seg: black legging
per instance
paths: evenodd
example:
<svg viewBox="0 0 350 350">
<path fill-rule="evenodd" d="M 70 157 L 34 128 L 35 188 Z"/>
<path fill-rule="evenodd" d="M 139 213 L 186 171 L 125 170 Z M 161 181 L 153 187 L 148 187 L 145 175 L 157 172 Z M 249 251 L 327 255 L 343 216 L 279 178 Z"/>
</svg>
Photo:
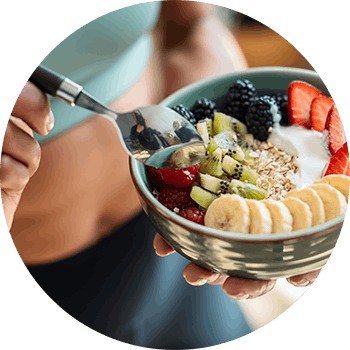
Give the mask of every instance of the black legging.
<svg viewBox="0 0 350 350">
<path fill-rule="evenodd" d="M 173 254 L 165 258 L 160 258 L 154 253 L 153 242 L 155 231 L 145 214 L 141 214 L 122 228 L 104 239 L 96 245 L 78 254 L 60 262 L 28 268 L 33 277 L 43 289 L 62 309 L 87 326 L 109 337 L 135 345 L 154 348 L 179 349 L 200 348 L 215 345 L 232 340 L 249 333 L 250 329 L 243 317 L 237 303 L 225 295 L 219 286 L 192 287 L 186 283 L 182 277 L 182 271 L 188 261 L 178 254 Z"/>
</svg>

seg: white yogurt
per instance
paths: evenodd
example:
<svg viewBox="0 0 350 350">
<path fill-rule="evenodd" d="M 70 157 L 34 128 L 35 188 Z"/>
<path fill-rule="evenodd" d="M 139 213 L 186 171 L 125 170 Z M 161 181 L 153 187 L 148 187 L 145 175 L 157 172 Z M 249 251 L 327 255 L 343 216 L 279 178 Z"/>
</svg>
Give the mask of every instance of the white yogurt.
<svg viewBox="0 0 350 350">
<path fill-rule="evenodd" d="M 329 161 L 330 157 L 325 146 L 325 141 L 322 134 L 314 130 L 310 130 L 298 125 L 294 125 L 286 127 L 278 126 L 274 128 L 268 140 L 278 148 L 292 155 L 298 156 L 296 162 L 300 170 L 294 175 L 294 180 L 298 188 L 302 188 L 312 184 L 316 180 L 322 177 L 325 167 Z"/>
</svg>

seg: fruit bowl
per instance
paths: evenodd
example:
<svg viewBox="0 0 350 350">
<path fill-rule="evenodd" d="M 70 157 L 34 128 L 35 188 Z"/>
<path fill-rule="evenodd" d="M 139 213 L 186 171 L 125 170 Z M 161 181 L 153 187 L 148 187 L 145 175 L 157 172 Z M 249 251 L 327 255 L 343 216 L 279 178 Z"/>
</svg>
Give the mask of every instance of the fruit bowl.
<svg viewBox="0 0 350 350">
<path fill-rule="evenodd" d="M 297 231 L 287 233 L 254 235 L 221 231 L 200 225 L 187 220 L 166 208 L 154 197 L 152 186 L 148 179 L 145 166 L 135 160 L 130 159 L 130 166 L 131 174 L 144 210 L 160 235 L 179 253 L 200 266 L 228 275 L 253 279 L 264 279 L 283 278 L 309 272 L 324 266 L 333 250 L 339 236 L 344 219 L 344 215 L 320 225 Z M 253 83 L 257 90 L 269 92 L 286 91 L 289 83 L 294 80 L 302 80 L 311 84 L 329 96 L 329 92 L 316 72 L 308 70 L 282 67 L 251 68 L 243 72 L 229 74 L 197 82 L 182 89 L 173 94 L 163 101 L 161 105 L 170 107 L 180 104 L 191 107 L 197 99 L 205 97 L 214 101 L 220 106 L 223 96 L 232 82 L 238 79 L 248 79 Z"/>
</svg>

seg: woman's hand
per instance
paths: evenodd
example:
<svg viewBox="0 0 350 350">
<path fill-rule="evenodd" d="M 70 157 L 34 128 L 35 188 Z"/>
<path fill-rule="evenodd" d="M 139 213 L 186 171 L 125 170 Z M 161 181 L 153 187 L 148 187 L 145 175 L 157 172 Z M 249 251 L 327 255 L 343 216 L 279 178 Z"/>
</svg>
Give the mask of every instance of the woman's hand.
<svg viewBox="0 0 350 350">
<path fill-rule="evenodd" d="M 141 125 L 137 125 L 136 131 L 137 133 L 141 133 L 144 129 L 145 128 Z"/>
<path fill-rule="evenodd" d="M 250 280 L 236 277 L 232 277 L 208 270 L 197 265 L 191 262 L 185 268 L 183 272 L 183 276 L 188 283 L 194 286 L 200 286 L 205 284 L 218 285 L 222 285 L 223 290 L 232 298 L 237 300 L 250 299 L 254 299 L 267 293 L 273 289 L 276 283 L 276 280 Z M 317 270 L 312 272 L 305 274 L 288 278 L 287 281 L 296 286 L 304 287 L 313 283 L 321 270 Z M 157 255 L 162 256 L 166 256 L 174 252 L 174 250 L 158 233 L 154 239 L 154 247 Z"/>
<path fill-rule="evenodd" d="M 3 206 L 8 227 L 10 229 L 12 225 L 14 215 L 21 197 L 23 191 L 29 180 L 36 171 L 39 165 L 41 153 L 39 144 L 33 137 L 33 131 L 41 135 L 46 135 L 52 129 L 54 121 L 49 102 L 45 94 L 38 89 L 32 84 L 28 82 L 23 89 L 14 107 L 5 132 L 1 157 L 0 179 L 1 183 L 1 193 Z"/>
</svg>

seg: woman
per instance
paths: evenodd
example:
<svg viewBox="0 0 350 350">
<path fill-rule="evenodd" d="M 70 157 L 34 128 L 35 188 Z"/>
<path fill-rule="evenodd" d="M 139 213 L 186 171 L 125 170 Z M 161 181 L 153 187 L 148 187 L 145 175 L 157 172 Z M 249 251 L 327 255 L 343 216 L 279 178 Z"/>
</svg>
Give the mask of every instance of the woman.
<svg viewBox="0 0 350 350">
<path fill-rule="evenodd" d="M 194 348 L 214 345 L 234 339 L 250 332 L 235 299 L 252 298 L 264 294 L 273 288 L 275 281 L 251 281 L 225 276 L 202 269 L 174 254 L 163 260 L 157 259 L 152 248 L 152 240 L 157 254 L 161 256 L 169 255 L 173 250 L 154 230 L 142 211 L 128 171 L 128 156 L 117 139 L 117 133 L 103 117 L 87 115 L 85 111 L 73 109 L 56 100 L 51 101 L 52 114 L 48 99 L 31 84 L 27 83 L 17 101 L 6 131 L 1 161 L 1 188 L 6 219 L 19 254 L 38 283 L 56 303 L 78 320 L 103 334 L 131 344 L 156 348 Z M 117 111 L 129 111 L 144 105 L 156 104 L 171 93 L 184 86 L 200 79 L 247 68 L 246 62 L 233 36 L 215 15 L 213 6 L 195 2 L 170 1 L 146 3 L 122 9 L 97 19 L 74 33 L 54 49 L 44 60 L 45 65 L 81 84 L 88 91 Z M 40 143 L 40 147 L 32 137 L 32 131 L 42 136 L 35 136 Z M 203 284 L 220 285 L 231 298 L 222 293 L 221 288 Z M 178 280 L 182 270 L 187 283 Z M 293 280 L 295 284 L 305 276 L 300 276 Z M 316 274 L 306 276 L 312 282 Z"/>
</svg>

